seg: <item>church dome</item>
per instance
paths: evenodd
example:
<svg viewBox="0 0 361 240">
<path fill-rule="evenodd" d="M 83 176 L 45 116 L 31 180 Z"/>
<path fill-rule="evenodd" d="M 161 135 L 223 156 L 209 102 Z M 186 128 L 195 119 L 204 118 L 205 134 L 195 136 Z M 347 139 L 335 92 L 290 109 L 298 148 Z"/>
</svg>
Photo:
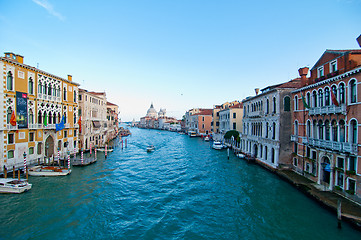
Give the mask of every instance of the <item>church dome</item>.
<svg viewBox="0 0 361 240">
<path fill-rule="evenodd" d="M 157 116 L 157 112 L 154 107 L 152 103 L 149 109 L 148 108 L 147 115 L 148 117 L 152 117 L 156 118 Z"/>
</svg>

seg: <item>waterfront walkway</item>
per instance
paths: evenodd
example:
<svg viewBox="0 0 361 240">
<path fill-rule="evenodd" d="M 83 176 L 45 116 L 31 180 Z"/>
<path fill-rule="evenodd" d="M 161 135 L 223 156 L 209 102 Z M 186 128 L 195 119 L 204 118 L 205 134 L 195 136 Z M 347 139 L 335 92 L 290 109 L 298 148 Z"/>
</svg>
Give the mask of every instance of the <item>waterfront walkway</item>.
<svg viewBox="0 0 361 240">
<path fill-rule="evenodd" d="M 342 219 L 351 223 L 361 230 L 361 206 L 358 204 L 332 191 L 325 191 L 310 180 L 290 170 L 280 170 L 276 172 L 278 175 L 291 183 L 303 192 L 314 199 L 335 212 L 335 222 L 337 218 L 337 208 L 338 200 L 341 200 L 342 205 L 341 209 L 342 215 Z"/>
</svg>

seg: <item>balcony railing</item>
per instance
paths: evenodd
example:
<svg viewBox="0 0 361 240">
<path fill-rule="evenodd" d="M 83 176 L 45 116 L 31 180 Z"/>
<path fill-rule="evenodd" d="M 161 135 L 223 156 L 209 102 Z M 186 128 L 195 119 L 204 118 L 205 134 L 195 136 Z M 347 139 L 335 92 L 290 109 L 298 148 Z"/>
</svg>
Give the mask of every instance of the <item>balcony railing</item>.
<svg viewBox="0 0 361 240">
<path fill-rule="evenodd" d="M 313 115 L 330 114 L 336 114 L 340 113 L 346 115 L 346 105 L 342 104 L 344 105 L 337 106 L 333 105 L 327 106 L 318 107 L 310 108 L 309 111 L 309 115 Z"/>
<path fill-rule="evenodd" d="M 326 140 L 317 139 L 313 138 L 309 138 L 308 144 L 314 146 L 318 147 L 332 150 L 341 152 L 345 152 L 349 153 L 356 154 L 358 153 L 357 144 L 350 143 L 346 142 L 338 142 Z"/>
<path fill-rule="evenodd" d="M 254 111 L 252 112 L 247 112 L 246 117 L 260 117 L 264 116 L 264 115 L 263 111 Z"/>
<path fill-rule="evenodd" d="M 18 126 L 16 125 L 14 126 L 10 124 L 7 124 L 7 130 L 18 130 Z"/>
</svg>

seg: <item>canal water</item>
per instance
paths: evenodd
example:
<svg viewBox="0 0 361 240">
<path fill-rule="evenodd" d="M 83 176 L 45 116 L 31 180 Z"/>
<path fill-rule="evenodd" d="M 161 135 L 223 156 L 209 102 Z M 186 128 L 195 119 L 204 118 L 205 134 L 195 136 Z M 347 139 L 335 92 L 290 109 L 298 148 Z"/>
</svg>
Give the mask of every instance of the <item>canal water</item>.
<svg viewBox="0 0 361 240">
<path fill-rule="evenodd" d="M 335 214 L 328 211 L 273 174 L 256 165 L 249 164 L 231 155 L 228 161 L 226 151 L 211 150 L 209 143 L 177 133 L 133 128 L 127 148 L 121 149 L 120 144 L 105 160 L 103 152 L 98 154 L 98 163 L 82 168 L 73 167 L 72 175 L 54 178 L 30 177 L 29 181 L 34 185 L 30 192 L 18 195 L 0 195 L 0 239 L 198 239 L 356 239 L 360 239 L 361 233 L 344 223 L 341 230 L 337 228 L 337 220 Z M 146 147 L 150 144 L 155 145 L 156 149 L 153 153 L 146 153 Z"/>
</svg>

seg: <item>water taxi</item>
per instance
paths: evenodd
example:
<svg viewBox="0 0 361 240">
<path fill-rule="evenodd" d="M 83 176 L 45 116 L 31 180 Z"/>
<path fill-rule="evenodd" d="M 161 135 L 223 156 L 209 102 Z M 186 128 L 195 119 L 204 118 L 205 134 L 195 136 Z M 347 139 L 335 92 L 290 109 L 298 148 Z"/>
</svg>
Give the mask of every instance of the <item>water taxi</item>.
<svg viewBox="0 0 361 240">
<path fill-rule="evenodd" d="M 30 190 L 32 186 L 32 184 L 30 184 L 25 180 L 20 180 L 12 178 L 0 178 L 0 193 L 21 193 Z"/>
<path fill-rule="evenodd" d="M 197 135 L 195 131 L 189 131 L 188 133 L 189 137 L 196 137 Z"/>
<path fill-rule="evenodd" d="M 29 168 L 29 175 L 32 176 L 63 176 L 67 175 L 71 173 L 71 169 L 64 168 L 57 166 L 43 166 L 39 165 L 41 166 L 34 166 L 36 167 Z"/>
<path fill-rule="evenodd" d="M 155 148 L 153 145 L 149 145 L 151 146 L 148 146 L 146 150 L 148 151 L 146 152 L 152 152 L 156 149 Z"/>
<path fill-rule="evenodd" d="M 212 148 L 218 150 L 224 149 L 223 148 L 223 144 L 222 143 L 218 141 L 214 141 L 212 145 Z"/>
</svg>

